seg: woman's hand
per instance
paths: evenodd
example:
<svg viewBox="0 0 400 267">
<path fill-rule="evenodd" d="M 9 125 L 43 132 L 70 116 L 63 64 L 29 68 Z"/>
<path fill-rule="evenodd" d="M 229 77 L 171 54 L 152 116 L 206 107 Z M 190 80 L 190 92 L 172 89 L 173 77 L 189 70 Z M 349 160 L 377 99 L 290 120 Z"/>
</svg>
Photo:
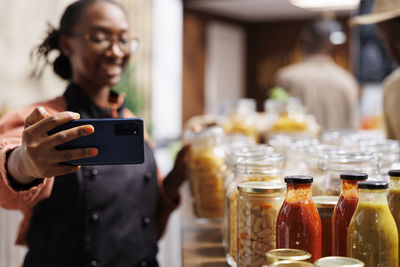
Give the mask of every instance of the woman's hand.
<svg viewBox="0 0 400 267">
<path fill-rule="evenodd" d="M 169 197 L 174 200 L 178 197 L 178 192 L 179 188 L 183 182 L 187 179 L 187 170 L 188 158 L 188 154 L 190 147 L 189 145 L 184 145 L 182 149 L 179 151 L 175 160 L 174 167 L 164 180 L 164 190 Z"/>
<path fill-rule="evenodd" d="M 16 181 L 23 184 L 27 184 L 38 178 L 51 177 L 76 172 L 80 167 L 58 164 L 61 162 L 96 156 L 98 152 L 96 148 L 83 148 L 63 150 L 57 150 L 55 147 L 61 144 L 83 136 L 90 135 L 95 131 L 92 125 L 85 125 L 76 127 L 59 132 L 49 136 L 47 132 L 59 125 L 80 117 L 79 113 L 68 112 L 68 111 L 50 115 L 43 107 L 38 107 L 25 119 L 25 128 L 22 135 L 22 145 L 12 151 L 7 160 L 7 167 L 10 174 Z"/>
</svg>

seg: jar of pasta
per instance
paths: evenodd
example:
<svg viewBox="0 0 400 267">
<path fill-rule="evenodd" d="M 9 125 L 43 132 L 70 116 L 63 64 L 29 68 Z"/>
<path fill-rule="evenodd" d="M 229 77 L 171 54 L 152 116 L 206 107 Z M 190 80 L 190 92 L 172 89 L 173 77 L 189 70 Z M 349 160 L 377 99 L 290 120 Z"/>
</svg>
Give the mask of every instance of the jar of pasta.
<svg viewBox="0 0 400 267">
<path fill-rule="evenodd" d="M 246 182 L 256 181 L 271 182 L 277 182 L 281 181 L 283 162 L 283 156 L 277 153 L 268 153 L 270 154 L 259 155 L 255 155 L 248 157 L 243 157 L 238 159 L 235 165 L 234 174 L 234 180 L 230 185 L 227 192 L 227 207 L 228 214 L 229 250 L 227 257 L 228 263 L 236 262 L 237 250 L 237 201 L 239 193 L 237 185 Z"/>
<path fill-rule="evenodd" d="M 223 150 L 220 145 L 224 133 L 222 128 L 218 127 L 211 127 L 199 132 L 186 132 L 184 138 L 190 145 L 188 156 L 188 177 L 193 198 L 194 213 L 197 218 L 208 219 L 222 218 L 223 214 L 223 190 L 224 176 L 226 168 L 223 158 Z"/>
<path fill-rule="evenodd" d="M 360 172 L 367 173 L 369 177 L 373 179 L 377 177 L 378 173 L 378 162 L 377 158 L 374 154 L 365 152 L 360 152 L 340 151 L 327 154 L 321 162 L 321 168 L 325 173 L 325 177 L 324 186 L 321 188 L 324 195 L 332 195 L 339 196 L 341 187 L 341 183 L 340 174 L 344 172 Z"/>
<path fill-rule="evenodd" d="M 225 132 L 229 134 L 234 133 L 241 133 L 252 138 L 256 141 L 258 140 L 258 134 L 256 126 L 257 115 L 256 110 L 256 103 L 255 99 L 245 98 L 234 100 L 227 103 L 226 104 L 223 112 L 225 116 L 226 121 L 223 125 Z"/>
<path fill-rule="evenodd" d="M 284 198 L 285 185 L 283 183 L 265 182 L 246 182 L 238 184 L 239 195 L 237 213 L 237 267 L 259 266 L 267 263 L 265 255 L 270 249 L 275 249 L 276 235 L 276 222 L 278 213 Z"/>
</svg>

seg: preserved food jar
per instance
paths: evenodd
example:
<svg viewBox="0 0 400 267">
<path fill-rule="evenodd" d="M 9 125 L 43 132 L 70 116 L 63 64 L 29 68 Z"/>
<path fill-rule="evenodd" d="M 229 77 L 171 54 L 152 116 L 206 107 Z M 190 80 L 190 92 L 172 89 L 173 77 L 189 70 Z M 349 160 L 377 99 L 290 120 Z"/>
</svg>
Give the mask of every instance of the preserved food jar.
<svg viewBox="0 0 400 267">
<path fill-rule="evenodd" d="M 190 131 L 185 133 L 185 141 L 191 145 L 188 154 L 188 176 L 194 203 L 194 213 L 197 218 L 206 219 L 220 219 L 223 215 L 223 186 L 226 167 L 223 158 L 223 151 L 220 145 L 224 133 L 222 128 L 218 127 L 211 127 L 199 132 Z"/>
<path fill-rule="evenodd" d="M 356 259 L 345 257 L 334 256 L 332 257 L 327 257 L 321 258 L 314 263 L 316 266 L 321 267 L 364 267 L 364 263 L 361 261 Z"/>
<path fill-rule="evenodd" d="M 357 183 L 361 181 L 366 180 L 369 176 L 365 173 L 341 173 L 340 177 L 342 181 L 342 186 L 341 193 L 333 214 L 332 233 L 332 250 L 333 256 L 348 256 L 347 251 L 347 234 L 349 225 L 352 217 L 357 207 L 358 199 L 358 190 Z"/>
<path fill-rule="evenodd" d="M 313 200 L 320 216 L 321 220 L 322 229 L 321 244 L 321 253 L 322 257 L 332 256 L 332 218 L 334 209 L 338 201 L 338 196 L 313 196 Z"/>
<path fill-rule="evenodd" d="M 268 264 L 279 261 L 287 260 L 304 261 L 310 261 L 311 259 L 311 254 L 305 251 L 296 249 L 274 249 L 266 253 L 266 257 L 267 261 Z"/>
<path fill-rule="evenodd" d="M 262 182 L 244 182 L 237 185 L 239 193 L 237 215 L 237 266 L 241 267 L 258 266 L 266 263 L 265 253 L 275 248 L 276 240 L 275 232 L 276 226 L 276 221 L 279 210 L 283 202 L 285 187 L 284 183 Z"/>
<path fill-rule="evenodd" d="M 400 228 L 400 170 L 389 170 L 388 174 L 390 178 L 390 183 L 388 197 L 388 204 L 397 226 L 398 232 Z"/>
<path fill-rule="evenodd" d="M 326 176 L 325 181 L 325 185 L 323 188 L 324 195 L 334 195 L 339 196 L 341 187 L 340 173 L 347 172 L 361 172 L 368 173 L 369 177 L 376 177 L 378 174 L 378 165 L 377 158 L 373 153 L 359 152 L 342 151 L 337 153 L 330 153 L 322 160 L 321 165 L 321 169 L 325 172 Z"/>
<path fill-rule="evenodd" d="M 258 140 L 258 135 L 256 125 L 257 114 L 256 111 L 256 103 L 255 99 L 246 98 L 242 98 L 230 102 L 225 105 L 223 112 L 226 118 L 226 122 L 222 125 L 226 133 L 241 133 L 252 138 L 256 141 Z"/>
<path fill-rule="evenodd" d="M 290 248 L 304 250 L 310 253 L 313 261 L 321 257 L 321 221 L 317 210 L 312 200 L 311 193 L 311 186 L 313 179 L 311 176 L 298 175 L 294 176 L 286 176 L 285 181 L 287 184 L 287 190 L 285 200 L 279 212 L 276 231 L 277 231 L 277 248 Z"/>
<path fill-rule="evenodd" d="M 277 153 L 272 153 L 270 154 L 266 154 L 262 156 L 253 156 L 244 158 L 240 158 L 236 161 L 234 173 L 235 173 L 234 180 L 230 185 L 227 192 L 227 200 L 229 200 L 227 204 L 227 209 L 229 213 L 228 219 L 229 237 L 229 248 L 228 263 L 236 262 L 237 248 L 237 200 L 239 193 L 237 185 L 243 182 L 252 181 L 281 181 L 282 168 L 283 164 L 283 156 Z"/>
<path fill-rule="evenodd" d="M 387 199 L 387 193 L 388 183 L 376 181 L 366 181 L 358 183 L 359 193 L 359 199 L 357 208 L 351 220 L 348 232 L 347 246 L 349 257 L 358 259 L 364 262 L 367 267 L 374 266 L 398 267 L 398 233 L 395 221 L 389 209 Z"/>
</svg>

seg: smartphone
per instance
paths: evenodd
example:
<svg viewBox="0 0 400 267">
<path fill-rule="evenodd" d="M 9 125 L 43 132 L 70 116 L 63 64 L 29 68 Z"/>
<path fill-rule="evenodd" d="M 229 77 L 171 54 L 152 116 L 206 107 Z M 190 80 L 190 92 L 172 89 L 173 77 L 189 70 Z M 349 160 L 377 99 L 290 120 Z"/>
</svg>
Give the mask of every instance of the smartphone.
<svg viewBox="0 0 400 267">
<path fill-rule="evenodd" d="M 75 139 L 57 146 L 56 149 L 68 149 L 90 147 L 96 147 L 98 150 L 98 155 L 89 158 L 85 158 L 64 162 L 61 164 L 67 164 L 76 166 L 81 165 L 103 165 L 126 164 L 140 164 L 144 162 L 144 145 L 143 122 L 141 118 L 131 118 L 119 119 L 84 119 L 74 120 L 58 126 L 47 133 L 50 135 L 74 127 L 84 125 L 92 125 L 95 130 L 93 134 Z"/>
</svg>

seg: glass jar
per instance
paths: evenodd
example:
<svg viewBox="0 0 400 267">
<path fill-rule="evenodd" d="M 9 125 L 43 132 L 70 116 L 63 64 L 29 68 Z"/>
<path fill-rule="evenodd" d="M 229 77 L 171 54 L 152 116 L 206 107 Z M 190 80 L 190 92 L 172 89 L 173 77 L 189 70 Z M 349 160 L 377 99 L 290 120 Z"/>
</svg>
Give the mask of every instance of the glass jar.
<svg viewBox="0 0 400 267">
<path fill-rule="evenodd" d="M 285 200 L 279 212 L 277 223 L 277 248 L 288 248 L 304 250 L 310 253 L 313 261 L 321 257 L 321 220 L 311 197 L 311 186 L 313 179 L 311 176 L 296 175 L 298 176 L 289 176 L 285 177 L 285 181 L 287 184 L 287 190 Z"/>
<path fill-rule="evenodd" d="M 387 173 L 390 177 L 390 183 L 388 195 L 388 204 L 397 226 L 397 228 L 400 232 L 400 170 L 391 170 Z"/>
<path fill-rule="evenodd" d="M 368 173 L 369 177 L 377 177 L 378 173 L 378 165 L 377 158 L 373 153 L 356 152 L 342 151 L 340 152 L 329 153 L 321 162 L 321 168 L 325 173 L 325 186 L 323 187 L 324 195 L 332 195 L 339 196 L 341 187 L 340 173 L 347 172 L 359 172 Z"/>
<path fill-rule="evenodd" d="M 225 152 L 225 160 L 227 167 L 224 186 L 224 215 L 222 227 L 222 234 L 223 244 L 226 254 L 228 263 L 231 264 L 232 260 L 229 253 L 230 247 L 230 215 L 230 197 L 232 194 L 233 190 L 236 190 L 237 181 L 235 179 L 235 169 L 236 163 L 239 159 L 243 159 L 260 156 L 272 154 L 274 153 L 274 149 L 272 147 L 265 145 L 249 145 L 251 146 L 236 147 L 232 147 L 228 148 Z M 230 186 L 232 182 L 234 185 Z"/>
<path fill-rule="evenodd" d="M 344 149 L 337 145 L 325 144 L 311 144 L 305 148 L 304 159 L 306 166 L 306 170 L 304 173 L 313 177 L 314 179 L 312 185 L 312 192 L 313 196 L 324 196 L 325 194 L 324 190 L 325 184 L 326 174 L 321 168 L 321 163 L 326 155 L 334 153 L 344 153 Z"/>
<path fill-rule="evenodd" d="M 239 193 L 237 212 L 237 267 L 258 266 L 266 263 L 265 253 L 275 248 L 276 238 L 275 233 L 277 216 L 280 208 L 283 202 L 285 187 L 284 183 L 262 182 L 244 182 L 237 186 Z"/>
<path fill-rule="evenodd" d="M 347 244 L 349 257 L 358 259 L 364 262 L 366 266 L 375 266 L 398 267 L 398 233 L 395 221 L 388 206 L 387 193 L 388 183 L 376 181 L 365 181 L 358 183 L 359 193 L 359 199 L 357 208 L 351 220 L 348 231 Z"/>
<path fill-rule="evenodd" d="M 233 182 L 230 185 L 227 191 L 227 200 L 229 200 L 226 207 L 229 214 L 228 218 L 229 240 L 229 255 L 227 255 L 228 263 L 236 262 L 237 250 L 237 200 L 239 193 L 237 185 L 244 182 L 257 181 L 269 182 L 273 181 L 277 182 L 281 181 L 281 177 L 283 164 L 283 156 L 277 153 L 272 153 L 261 156 L 254 156 L 246 158 L 239 158 L 235 165 L 235 174 Z"/>
<path fill-rule="evenodd" d="M 267 261 L 268 264 L 273 263 L 279 261 L 287 260 L 304 261 L 310 261 L 311 259 L 311 254 L 305 251 L 296 249 L 274 249 L 266 253 L 266 257 Z"/>
<path fill-rule="evenodd" d="M 204 219 L 214 219 L 223 217 L 223 190 L 224 176 L 226 168 L 223 158 L 223 151 L 220 146 L 223 129 L 219 127 L 211 127 L 199 132 L 186 132 L 184 140 L 190 144 L 188 155 L 188 176 L 194 203 L 194 213 L 197 218 Z"/>
<path fill-rule="evenodd" d="M 257 114 L 256 111 L 256 103 L 255 99 L 244 98 L 240 99 L 234 100 L 226 104 L 222 113 L 226 116 L 226 121 L 223 125 L 225 132 L 229 134 L 234 133 L 241 133 L 252 138 L 256 141 L 258 141 L 258 135 L 256 125 Z"/>
<path fill-rule="evenodd" d="M 294 173 L 299 173 L 306 174 L 308 169 L 306 162 L 306 151 L 309 146 L 317 145 L 320 141 L 316 139 L 308 138 L 306 139 L 300 139 L 294 142 L 288 146 L 286 153 L 286 163 L 284 173 L 284 175 L 290 175 Z"/>
<path fill-rule="evenodd" d="M 336 205 L 338 201 L 338 196 L 313 196 L 313 200 L 320 216 L 321 220 L 322 229 L 321 242 L 321 253 L 322 257 L 332 256 L 332 222 L 333 212 Z"/>
<path fill-rule="evenodd" d="M 341 257 L 335 256 L 333 257 L 327 257 L 321 258 L 315 262 L 314 263 L 316 266 L 321 267 L 364 267 L 364 263 L 361 261 L 356 259 L 345 257 Z"/>
<path fill-rule="evenodd" d="M 284 267 L 311 267 L 315 266 L 315 265 L 309 262 L 299 261 L 285 260 L 283 261 L 276 262 L 268 265 L 266 266 L 271 267 L 277 267 L 275 266 Z"/>
<path fill-rule="evenodd" d="M 269 130 L 270 136 L 277 133 L 288 133 L 292 134 L 301 133 L 306 133 L 308 129 L 307 124 L 306 116 L 302 105 L 300 99 L 296 98 L 290 98 L 285 100 L 273 99 L 269 99 L 264 102 L 264 108 L 270 118 L 271 125 Z"/>
<path fill-rule="evenodd" d="M 341 193 L 333 214 L 332 229 L 332 256 L 348 256 L 347 251 L 347 238 L 348 228 L 352 217 L 356 209 L 358 201 L 358 190 L 357 183 L 361 181 L 366 180 L 369 176 L 365 173 L 341 173 L 340 177 L 342 181 L 342 186 Z"/>
<path fill-rule="evenodd" d="M 360 141 L 359 144 L 360 151 L 363 151 L 375 154 L 377 157 L 379 169 L 379 175 L 382 180 L 388 181 L 389 179 L 388 175 L 388 171 L 394 167 L 394 164 L 398 163 L 400 158 L 400 146 L 398 141 L 395 140 L 380 139 L 376 140 L 368 140 Z"/>
</svg>

